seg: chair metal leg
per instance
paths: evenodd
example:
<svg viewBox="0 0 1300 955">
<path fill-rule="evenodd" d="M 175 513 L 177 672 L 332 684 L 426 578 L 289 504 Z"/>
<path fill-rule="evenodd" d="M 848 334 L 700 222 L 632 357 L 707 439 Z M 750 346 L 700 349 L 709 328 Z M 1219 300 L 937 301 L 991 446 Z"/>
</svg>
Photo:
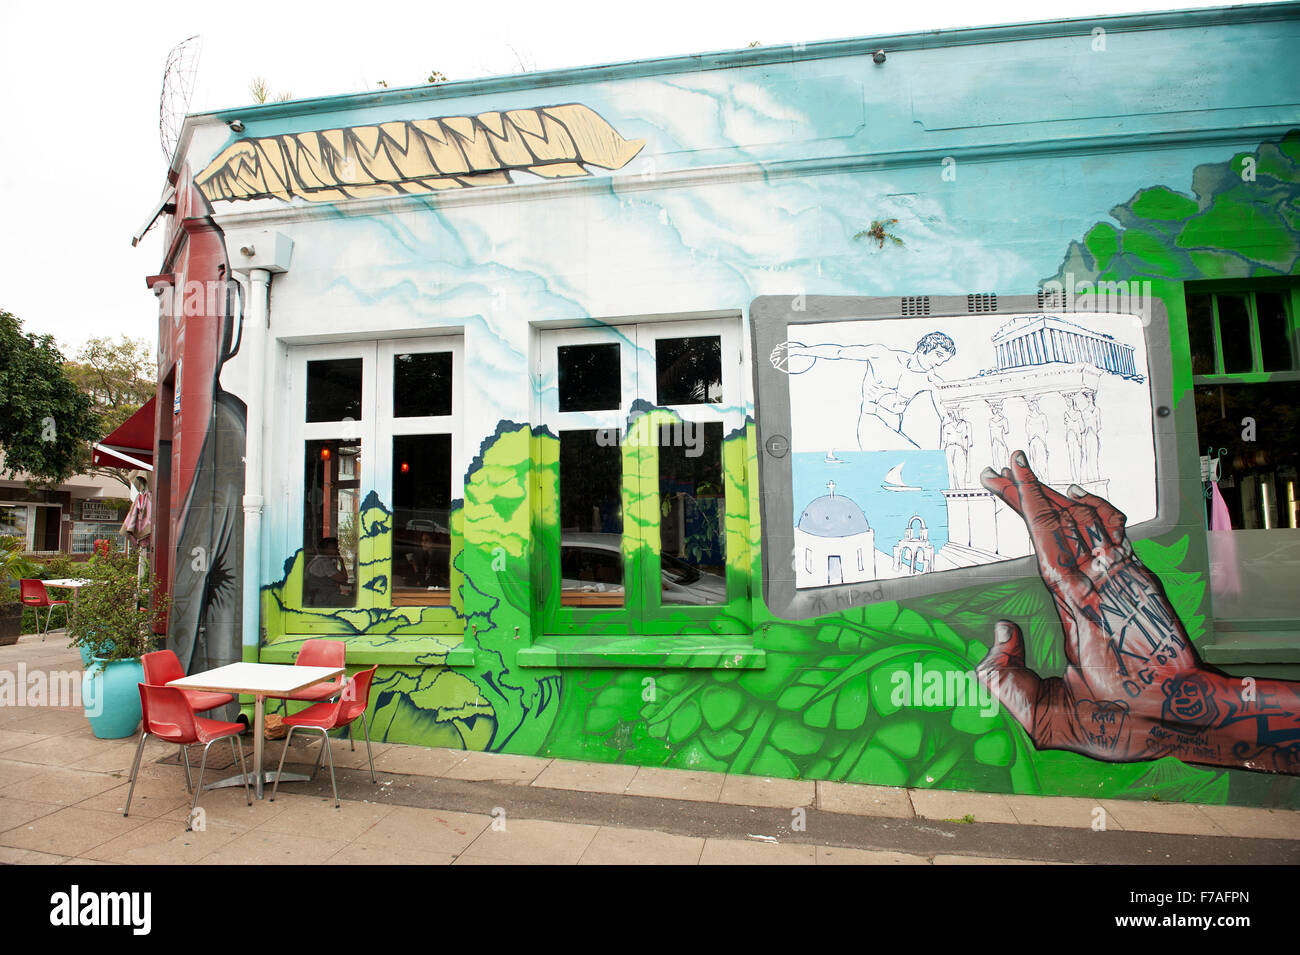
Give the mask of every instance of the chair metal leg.
<svg viewBox="0 0 1300 955">
<path fill-rule="evenodd" d="M 363 724 L 368 759 L 373 783 L 377 785 L 377 778 L 375 773 L 371 748 L 368 731 L 368 724 L 363 710 L 361 717 Z"/>
<path fill-rule="evenodd" d="M 187 790 L 193 792 L 194 788 L 191 771 L 191 767 L 188 755 L 188 746 L 185 744 L 180 744 L 180 748 L 186 774 Z"/>
<path fill-rule="evenodd" d="M 251 789 L 249 785 L 247 768 L 242 750 L 242 742 L 237 733 L 231 736 L 232 744 L 232 752 L 236 750 L 246 790 L 247 805 L 251 806 L 252 802 Z"/>
<path fill-rule="evenodd" d="M 318 752 L 310 778 L 313 780 L 320 767 L 327 747 L 329 743 L 328 731 L 323 731 L 323 740 L 322 747 Z"/>
<path fill-rule="evenodd" d="M 331 779 L 331 784 L 335 800 L 335 808 L 339 808 L 339 800 L 335 778 L 335 773 L 332 758 L 332 752 L 328 747 L 328 733 L 323 731 L 324 743 L 326 747 L 326 755 L 328 760 Z"/>
<path fill-rule="evenodd" d="M 351 751 L 355 752 L 355 741 L 352 734 L 351 729 L 351 723 L 349 723 L 346 729 L 347 737 L 351 745 Z"/>
<path fill-rule="evenodd" d="M 134 789 L 136 783 L 139 765 L 141 760 L 145 741 L 148 736 L 148 732 L 142 729 L 141 737 L 139 742 L 137 748 L 131 771 L 131 782 L 128 794 L 128 799 L 123 813 L 124 817 L 128 816 Z"/>
<path fill-rule="evenodd" d="M 191 808 L 187 818 L 186 831 L 192 831 L 192 823 L 194 815 L 194 811 L 197 806 L 197 799 L 202 786 L 202 780 L 205 772 L 207 755 L 210 747 L 215 740 L 208 743 L 204 748 L 198 780 L 194 789 L 194 793 Z"/>
<path fill-rule="evenodd" d="M 293 733 L 297 726 L 290 726 L 282 751 L 282 755 L 277 769 L 275 781 L 270 799 L 273 802 L 276 796 L 285 758 L 289 749 Z"/>
</svg>

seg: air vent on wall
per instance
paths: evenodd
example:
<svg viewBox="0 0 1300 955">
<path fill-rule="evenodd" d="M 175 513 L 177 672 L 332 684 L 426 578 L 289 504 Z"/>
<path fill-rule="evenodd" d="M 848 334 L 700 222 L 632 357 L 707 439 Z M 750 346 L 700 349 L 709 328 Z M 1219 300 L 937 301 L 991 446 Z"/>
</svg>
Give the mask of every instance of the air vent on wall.
<svg viewBox="0 0 1300 955">
<path fill-rule="evenodd" d="M 906 317 L 915 316 L 928 316 L 931 312 L 930 298 L 927 296 L 917 296 L 913 297 L 903 297 L 901 300 L 901 315 Z"/>
<path fill-rule="evenodd" d="M 1043 289 L 1039 289 L 1037 293 L 1037 305 L 1040 310 L 1059 310 L 1065 308 L 1065 298 L 1063 289 L 1053 289 L 1050 293 Z"/>
<path fill-rule="evenodd" d="M 977 293 L 967 295 L 967 302 L 968 312 L 975 313 L 994 312 L 998 311 L 997 294 L 985 293 Z"/>
</svg>

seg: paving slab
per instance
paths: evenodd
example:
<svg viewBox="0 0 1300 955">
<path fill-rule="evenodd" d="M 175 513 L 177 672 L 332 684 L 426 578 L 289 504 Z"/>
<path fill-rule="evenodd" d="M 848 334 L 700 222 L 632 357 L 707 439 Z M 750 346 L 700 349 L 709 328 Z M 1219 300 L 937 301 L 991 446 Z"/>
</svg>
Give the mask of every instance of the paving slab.
<svg viewBox="0 0 1300 955">
<path fill-rule="evenodd" d="M 67 856 L 77 856 L 141 825 L 144 820 L 123 818 L 120 814 L 69 807 L 33 820 L 27 823 L 0 833 L 0 845 L 37 850 Z"/>
<path fill-rule="evenodd" d="M 431 776 L 442 776 L 468 755 L 465 751 L 436 748 L 429 748 L 394 744 L 385 752 L 375 758 L 375 770 L 391 773 Z"/>
<path fill-rule="evenodd" d="M 693 801 L 717 802 L 726 777 L 722 774 L 672 769 L 641 767 L 626 790 L 627 794 Z"/>
<path fill-rule="evenodd" d="M 1018 820 L 1005 796 L 998 794 L 935 790 L 910 790 L 909 795 L 917 817 L 952 821 L 964 820 L 966 816 L 973 816 L 975 822 L 987 822 L 1016 824 Z"/>
<path fill-rule="evenodd" d="M 467 754 L 465 758 L 441 774 L 444 778 L 470 780 L 508 782 L 526 785 L 534 781 L 551 763 L 549 759 L 507 754 L 474 753 Z"/>
<path fill-rule="evenodd" d="M 698 865 L 705 843 L 705 838 L 675 835 L 651 830 L 615 827 L 601 827 L 581 857 L 580 864 L 588 865 Z"/>
<path fill-rule="evenodd" d="M 775 844 L 763 842 L 722 839 L 707 839 L 701 856 L 699 865 L 816 865 L 816 847 L 812 845 L 794 844 Z"/>
<path fill-rule="evenodd" d="M 149 819 L 136 828 L 82 853 L 80 858 L 96 861 L 123 864 L 168 865 L 193 864 L 239 837 L 245 831 L 223 826 L 210 826 L 200 831 L 185 831 L 184 814 L 177 818 Z"/>
<path fill-rule="evenodd" d="M 1291 840 L 1300 840 L 1300 812 L 1229 806 L 1202 806 L 1197 807 L 1219 827 L 1233 836 L 1251 838 Z"/>
<path fill-rule="evenodd" d="M 636 765 L 598 763 L 553 759 L 531 784 L 536 787 L 575 791 L 617 794 L 624 794 L 639 769 Z"/>
<path fill-rule="evenodd" d="M 1106 830 L 1123 830 L 1121 822 L 1107 811 L 1100 800 L 1075 797 L 1047 797 L 1010 795 L 1003 798 L 1020 824 L 1064 828 L 1097 829 L 1099 820 Z"/>
<path fill-rule="evenodd" d="M 0 846 L 0 865 L 55 865 L 66 864 L 70 857 L 27 849 L 22 849 L 5 846 Z"/>
<path fill-rule="evenodd" d="M 457 855 L 470 845 L 493 821 L 491 816 L 447 811 L 434 809 L 430 810 L 395 805 L 389 813 L 356 838 L 356 842 L 368 845 L 391 846 L 424 852 Z"/>
<path fill-rule="evenodd" d="M 816 801 L 816 782 L 727 774 L 725 778 L 717 801 L 735 805 L 759 806 L 789 809 L 812 806 Z"/>
<path fill-rule="evenodd" d="M 825 846 L 816 846 L 816 864 L 821 865 L 929 865 L 929 860 L 924 856 L 906 853 Z"/>
<path fill-rule="evenodd" d="M 240 834 L 199 861 L 201 865 L 320 865 L 346 847 L 347 841 L 267 831 L 258 829 Z"/>
<path fill-rule="evenodd" d="M 896 818 L 914 818 L 915 812 L 907 790 L 903 788 L 817 781 L 817 808 L 830 812 Z"/>
<path fill-rule="evenodd" d="M 177 786 L 175 781 L 143 776 L 136 783 L 130 806 L 130 817 L 158 818 L 181 809 L 188 809 L 192 796 L 185 791 L 183 784 Z M 114 788 L 103 791 L 76 804 L 78 808 L 121 813 L 125 810 L 130 789 L 130 782 L 124 782 Z"/>
<path fill-rule="evenodd" d="M 44 734 L 23 732 L 6 729 L 0 729 L 0 754 L 5 753 L 9 750 L 26 746 L 50 737 Z"/>
<path fill-rule="evenodd" d="M 276 803 L 284 802 L 284 811 L 258 826 L 260 830 L 320 837 L 351 842 L 394 811 L 396 807 L 344 800 L 336 809 L 333 799 L 304 796 L 286 796 L 282 791 Z"/>
<path fill-rule="evenodd" d="M 120 785 L 121 780 L 109 775 L 56 767 L 38 766 L 38 772 L 0 790 L 0 796 L 38 802 L 46 802 L 62 806 L 72 806 L 94 795 Z M 5 778 L 5 771 L 0 768 L 0 779 Z"/>
<path fill-rule="evenodd" d="M 385 845 L 371 845 L 353 842 L 345 846 L 325 862 L 329 865 L 450 865 L 455 860 L 455 856 L 449 853 L 426 852 L 406 849 Z"/>
<path fill-rule="evenodd" d="M 1120 800 L 1106 800 L 1101 803 L 1110 817 L 1117 819 L 1124 829 L 1134 831 L 1191 835 L 1222 836 L 1229 834 L 1196 805 L 1179 803 L 1126 801 Z"/>
<path fill-rule="evenodd" d="M 542 820 L 513 819 L 506 817 L 502 829 L 486 828 L 461 855 L 461 858 L 519 863 L 554 864 L 572 865 L 578 863 L 598 832 L 600 827 Z"/>
<path fill-rule="evenodd" d="M 59 807 L 53 804 L 16 799 L 0 796 L 0 831 L 10 829 L 27 823 L 33 820 L 52 813 L 58 811 Z"/>
<path fill-rule="evenodd" d="M 998 857 L 971 855 L 937 854 L 933 859 L 933 865 L 1035 865 L 1064 864 L 1030 860 L 1013 859 Z"/>
</svg>

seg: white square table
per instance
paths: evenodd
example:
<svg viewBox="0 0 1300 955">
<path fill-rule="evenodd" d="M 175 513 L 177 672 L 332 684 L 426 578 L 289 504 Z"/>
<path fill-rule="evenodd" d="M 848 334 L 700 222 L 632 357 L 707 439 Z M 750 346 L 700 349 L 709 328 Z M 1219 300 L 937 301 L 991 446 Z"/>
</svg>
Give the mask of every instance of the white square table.
<svg viewBox="0 0 1300 955">
<path fill-rule="evenodd" d="M 255 697 L 254 757 L 257 799 L 263 798 L 263 785 L 269 774 L 263 771 L 264 715 L 266 697 L 280 698 L 307 687 L 330 680 L 346 671 L 342 668 L 239 662 L 168 682 L 168 686 L 187 689 L 250 695 Z M 208 785 L 209 789 L 244 784 L 244 776 L 238 775 Z M 311 778 L 298 774 L 287 774 L 282 778 L 289 781 L 303 781 Z"/>
<path fill-rule="evenodd" d="M 75 615 L 77 597 L 80 589 L 95 582 L 90 579 L 72 578 L 54 579 L 41 581 L 46 588 L 61 588 L 71 590 L 71 604 L 66 620 L 70 624 Z"/>
</svg>

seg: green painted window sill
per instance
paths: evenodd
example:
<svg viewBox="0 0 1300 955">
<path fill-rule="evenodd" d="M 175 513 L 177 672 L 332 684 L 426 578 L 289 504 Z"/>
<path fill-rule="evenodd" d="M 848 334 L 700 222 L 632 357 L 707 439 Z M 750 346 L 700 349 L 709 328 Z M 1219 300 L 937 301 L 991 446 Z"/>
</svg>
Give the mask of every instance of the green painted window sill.
<svg viewBox="0 0 1300 955">
<path fill-rule="evenodd" d="M 520 667 L 605 667 L 724 669 L 760 669 L 766 666 L 766 651 L 754 647 L 750 641 L 735 635 L 681 634 L 675 635 L 582 636 L 559 635 L 540 637 L 531 646 L 518 651 L 516 662 Z"/>
<path fill-rule="evenodd" d="M 408 636 L 399 638 L 388 638 L 359 634 L 352 636 L 322 636 L 326 639 L 341 639 L 347 644 L 346 661 L 348 665 L 425 666 L 472 667 L 476 664 L 475 650 L 460 643 L 459 638 L 435 635 Z M 284 637 L 260 648 L 259 661 L 269 663 L 293 663 L 304 641 L 314 637 L 294 635 Z"/>
<path fill-rule="evenodd" d="M 1300 620 L 1294 619 L 1214 620 L 1213 639 L 1201 643 L 1198 648 L 1203 659 L 1210 664 L 1269 664 L 1300 663 Z"/>
</svg>

